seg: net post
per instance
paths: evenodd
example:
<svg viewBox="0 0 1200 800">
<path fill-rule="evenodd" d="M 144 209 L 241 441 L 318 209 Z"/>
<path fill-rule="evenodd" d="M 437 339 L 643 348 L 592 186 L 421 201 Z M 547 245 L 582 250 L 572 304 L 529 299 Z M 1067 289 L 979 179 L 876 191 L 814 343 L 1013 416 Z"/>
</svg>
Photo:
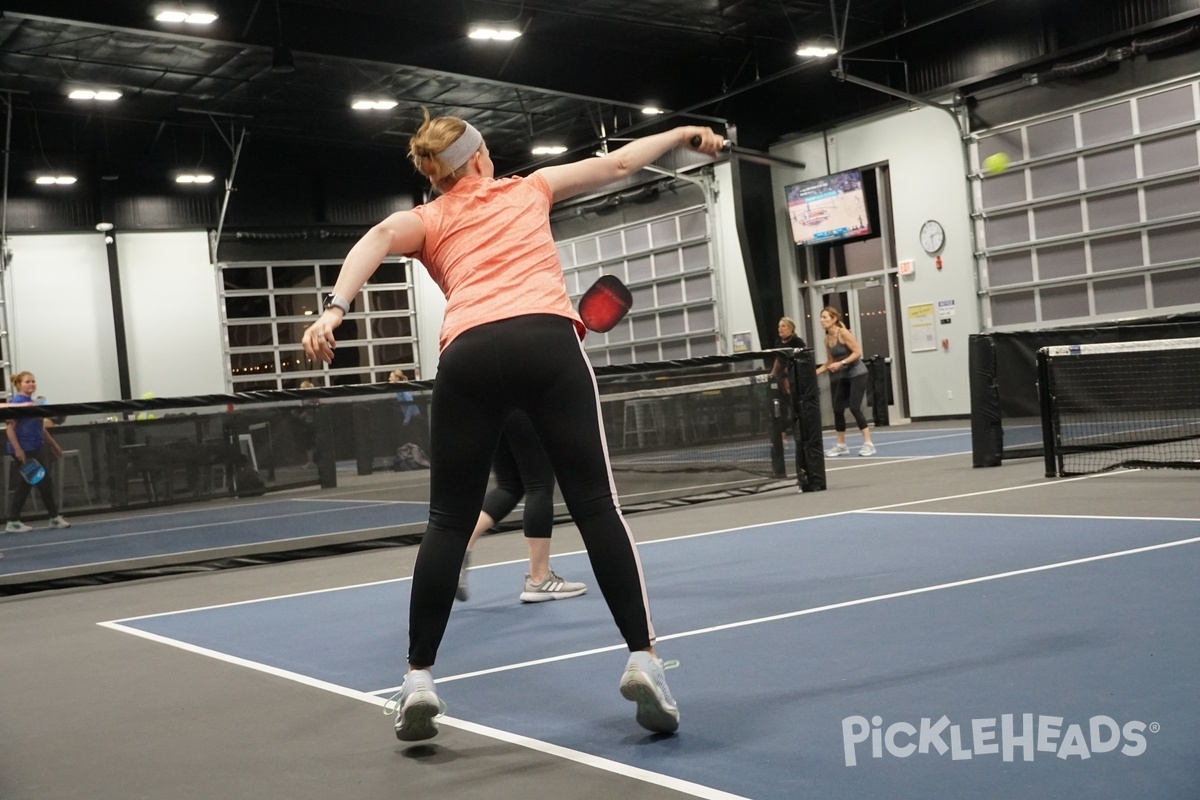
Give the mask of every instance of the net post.
<svg viewBox="0 0 1200 800">
<path fill-rule="evenodd" d="M 374 462 L 373 442 L 371 433 L 370 416 L 371 409 L 366 404 L 354 404 L 352 408 L 352 427 L 357 474 L 361 476 L 373 474 Z"/>
<path fill-rule="evenodd" d="M 997 380 L 997 371 L 995 343 L 992 337 L 986 333 L 969 336 L 969 382 L 971 409 L 971 427 L 973 467 L 994 467 L 1000 465 L 1003 457 L 1003 435 L 1000 396 Z"/>
<path fill-rule="evenodd" d="M 888 408 L 891 401 L 890 370 L 890 359 L 876 354 L 863 359 L 869 373 L 871 392 L 872 419 L 876 427 L 886 427 L 890 425 L 890 417 Z"/>
<path fill-rule="evenodd" d="M 793 431 L 798 485 L 802 492 L 821 491 L 827 488 L 822 434 L 820 402 L 814 353 L 811 349 L 795 349 L 788 362 L 793 388 L 792 395 L 794 427 Z"/>
<path fill-rule="evenodd" d="M 1052 478 L 1059 475 L 1054 419 L 1054 398 L 1050 380 L 1048 351 L 1041 347 L 1036 353 L 1037 382 L 1041 420 L 1045 477 Z"/>
<path fill-rule="evenodd" d="M 314 459 L 317 465 L 317 473 L 321 488 L 325 489 L 337 487 L 336 461 L 336 435 L 333 417 L 333 409 L 326 405 L 317 404 L 314 408 Z"/>
</svg>

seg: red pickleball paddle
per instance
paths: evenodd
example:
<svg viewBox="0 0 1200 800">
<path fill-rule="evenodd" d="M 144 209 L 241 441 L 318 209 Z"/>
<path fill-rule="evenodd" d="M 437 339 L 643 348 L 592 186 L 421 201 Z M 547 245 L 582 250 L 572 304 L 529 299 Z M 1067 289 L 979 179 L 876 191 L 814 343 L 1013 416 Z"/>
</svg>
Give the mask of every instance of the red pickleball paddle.
<svg viewBox="0 0 1200 800">
<path fill-rule="evenodd" d="M 579 314 L 586 328 L 594 332 L 603 333 L 609 331 L 621 321 L 632 306 L 633 299 L 629 289 L 614 275 L 602 275 L 583 295 L 579 302 Z"/>
</svg>

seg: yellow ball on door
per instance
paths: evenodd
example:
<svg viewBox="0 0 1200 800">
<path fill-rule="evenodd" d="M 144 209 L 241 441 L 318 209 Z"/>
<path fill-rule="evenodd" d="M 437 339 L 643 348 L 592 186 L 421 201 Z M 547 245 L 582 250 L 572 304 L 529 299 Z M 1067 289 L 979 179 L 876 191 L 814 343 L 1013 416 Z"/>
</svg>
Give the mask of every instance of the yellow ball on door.
<svg viewBox="0 0 1200 800">
<path fill-rule="evenodd" d="M 1005 171 L 1010 163 L 1010 159 L 1005 153 L 999 152 L 987 157 L 983 162 L 983 168 L 985 172 L 992 175 L 996 175 Z"/>
</svg>

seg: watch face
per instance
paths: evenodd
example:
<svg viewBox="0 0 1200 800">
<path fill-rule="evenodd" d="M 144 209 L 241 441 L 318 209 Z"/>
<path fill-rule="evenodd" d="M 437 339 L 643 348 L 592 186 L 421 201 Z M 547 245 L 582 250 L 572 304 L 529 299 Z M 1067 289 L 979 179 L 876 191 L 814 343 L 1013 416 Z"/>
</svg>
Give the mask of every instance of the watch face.
<svg viewBox="0 0 1200 800">
<path fill-rule="evenodd" d="M 934 253 L 939 251 L 942 247 L 944 243 L 944 231 L 940 223 L 931 219 L 923 225 L 920 231 L 920 241 L 924 250 L 929 253 Z"/>
</svg>

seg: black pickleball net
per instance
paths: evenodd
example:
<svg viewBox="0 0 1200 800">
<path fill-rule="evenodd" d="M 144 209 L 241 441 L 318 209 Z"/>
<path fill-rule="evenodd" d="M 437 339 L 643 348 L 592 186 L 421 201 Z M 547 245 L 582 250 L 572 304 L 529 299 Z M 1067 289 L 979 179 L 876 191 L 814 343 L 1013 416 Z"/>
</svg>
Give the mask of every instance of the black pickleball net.
<svg viewBox="0 0 1200 800">
<path fill-rule="evenodd" d="M 1200 337 L 1116 343 L 1046 347 L 1038 351 L 1047 475 L 1082 475 L 1120 468 L 1155 468 L 1200 469 Z"/>
</svg>

